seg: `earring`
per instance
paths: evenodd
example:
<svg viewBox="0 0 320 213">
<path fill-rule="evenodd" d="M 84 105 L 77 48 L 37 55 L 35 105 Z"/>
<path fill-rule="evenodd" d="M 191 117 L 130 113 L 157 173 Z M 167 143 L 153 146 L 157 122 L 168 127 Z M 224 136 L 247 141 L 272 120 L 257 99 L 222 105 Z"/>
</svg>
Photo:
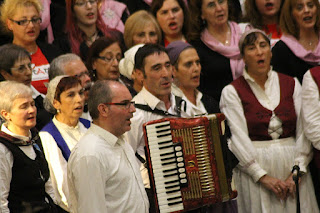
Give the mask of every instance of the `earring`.
<svg viewBox="0 0 320 213">
<path fill-rule="evenodd" d="M 60 109 L 57 109 L 57 113 L 60 113 L 61 112 Z"/>
<path fill-rule="evenodd" d="M 206 26 L 207 23 L 205 19 L 202 19 L 202 22 L 203 26 Z"/>
</svg>

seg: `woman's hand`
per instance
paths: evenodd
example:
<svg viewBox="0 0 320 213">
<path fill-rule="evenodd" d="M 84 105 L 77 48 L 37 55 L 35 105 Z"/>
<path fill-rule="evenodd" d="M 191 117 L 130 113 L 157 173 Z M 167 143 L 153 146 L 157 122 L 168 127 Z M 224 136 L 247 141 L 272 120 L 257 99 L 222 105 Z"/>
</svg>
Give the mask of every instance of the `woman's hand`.
<svg viewBox="0 0 320 213">
<path fill-rule="evenodd" d="M 287 196 L 291 195 L 294 199 L 295 196 L 296 190 L 295 182 L 293 180 L 293 173 L 290 173 L 290 174 L 286 180 L 285 181 L 286 185 L 287 183 L 289 195 Z M 299 183 L 300 185 L 301 180 L 300 176 L 298 181 Z"/>
<path fill-rule="evenodd" d="M 259 179 L 259 183 L 260 183 L 266 188 L 273 192 L 278 198 L 282 200 L 286 200 L 287 196 L 288 187 L 287 183 L 279 179 L 272 177 L 268 175 L 265 175 Z"/>
</svg>

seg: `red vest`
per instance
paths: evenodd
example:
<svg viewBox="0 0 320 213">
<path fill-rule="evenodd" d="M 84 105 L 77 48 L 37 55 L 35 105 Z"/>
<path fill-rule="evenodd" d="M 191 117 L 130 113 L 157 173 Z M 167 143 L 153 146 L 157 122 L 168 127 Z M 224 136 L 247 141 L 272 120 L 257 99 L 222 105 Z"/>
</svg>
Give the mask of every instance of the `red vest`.
<svg viewBox="0 0 320 213">
<path fill-rule="evenodd" d="M 247 124 L 250 139 L 253 141 L 259 141 L 272 140 L 271 136 L 268 133 L 268 129 L 270 120 L 272 116 L 272 111 L 265 108 L 261 105 L 255 96 L 249 85 L 246 81 L 242 75 L 241 77 L 231 83 L 236 90 L 241 100 Z M 296 126 L 296 121 L 297 119 L 295 110 L 294 105 L 293 97 L 295 82 L 293 78 L 280 73 L 278 73 L 280 86 L 280 101 L 279 105 L 275 108 L 274 112 L 277 117 L 282 121 L 282 126 L 283 132 L 280 138 L 285 138 L 295 136 Z"/>
<path fill-rule="evenodd" d="M 311 68 L 310 71 L 311 75 L 313 78 L 318 87 L 320 93 L 320 66 L 316 66 L 318 67 Z M 320 168 L 320 150 L 314 148 L 313 150 L 314 152 L 314 160 L 317 168 Z"/>
</svg>

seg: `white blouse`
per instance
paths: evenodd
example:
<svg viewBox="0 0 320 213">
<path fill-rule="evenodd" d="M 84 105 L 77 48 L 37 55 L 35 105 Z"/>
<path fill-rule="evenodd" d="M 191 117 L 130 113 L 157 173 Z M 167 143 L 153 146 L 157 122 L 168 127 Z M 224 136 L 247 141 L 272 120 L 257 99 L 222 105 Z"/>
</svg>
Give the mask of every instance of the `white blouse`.
<svg viewBox="0 0 320 213">
<path fill-rule="evenodd" d="M 232 136 L 228 143 L 230 149 L 239 160 L 239 164 L 244 171 L 252 177 L 256 183 L 263 175 L 267 174 L 265 170 L 261 168 L 255 158 L 256 151 L 249 136 L 246 119 L 244 115 L 244 112 L 242 104 L 237 92 L 232 85 L 228 85 L 223 89 L 220 104 L 221 111 L 225 114 L 232 133 Z M 248 83 L 254 94 L 262 106 L 272 111 L 280 104 L 280 87 L 278 74 L 270 69 L 268 74 L 268 78 L 265 84 L 265 90 L 262 89 L 249 74 L 245 70 L 243 76 Z M 295 85 L 293 97 L 295 110 L 298 118 L 297 127 L 297 136 L 301 136 L 301 131 L 299 131 L 301 123 L 299 118 L 301 102 L 300 99 L 300 93 L 301 87 L 297 79 L 295 77 Z M 282 122 L 275 117 L 269 124 L 269 132 L 272 127 L 277 128 Z M 279 137 L 279 135 L 270 136 L 275 139 Z"/>
<path fill-rule="evenodd" d="M 69 210 L 68 203 L 68 197 L 69 193 L 67 181 L 67 162 L 63 156 L 61 151 L 52 135 L 49 133 L 44 131 L 40 131 L 39 135 L 41 139 L 44 152 L 49 165 L 50 173 L 57 203 L 60 206 L 67 211 Z M 80 121 L 75 127 L 71 127 L 59 121 L 54 117 L 52 120 L 55 125 L 59 131 L 62 137 L 65 141 L 68 147 L 71 151 L 77 143 L 87 130 L 87 129 Z"/>
</svg>

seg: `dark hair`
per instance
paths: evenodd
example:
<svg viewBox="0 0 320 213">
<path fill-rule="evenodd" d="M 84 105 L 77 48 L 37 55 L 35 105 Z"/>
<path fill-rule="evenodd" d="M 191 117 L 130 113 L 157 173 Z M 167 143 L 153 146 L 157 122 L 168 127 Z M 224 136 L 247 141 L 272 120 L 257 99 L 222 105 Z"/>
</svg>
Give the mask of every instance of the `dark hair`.
<svg viewBox="0 0 320 213">
<path fill-rule="evenodd" d="M 190 16 L 188 8 L 183 0 L 175 0 L 179 5 L 182 9 L 184 16 L 184 21 L 182 29 L 182 33 L 185 37 L 186 36 L 189 34 L 190 28 Z M 153 0 L 150 9 L 151 13 L 155 16 L 153 17 L 157 17 L 157 13 L 161 8 L 162 7 L 165 0 Z M 161 37 L 164 39 L 164 36 Z"/>
<path fill-rule="evenodd" d="M 202 4 L 203 0 L 190 0 L 189 3 L 190 12 L 190 16 L 193 17 L 190 22 L 191 26 L 190 25 L 191 28 L 187 37 L 189 42 L 190 41 L 195 40 L 199 38 L 201 33 L 207 26 L 207 22 L 205 21 L 201 18 L 202 12 Z M 233 0 L 226 0 L 228 4 L 228 20 L 234 21 L 238 21 L 235 17 L 235 12 L 233 6 L 231 2 Z"/>
<path fill-rule="evenodd" d="M 145 76 L 145 69 L 144 71 L 145 62 L 145 58 L 150 55 L 157 53 L 158 54 L 162 53 L 162 52 L 167 54 L 167 53 L 166 49 L 162 46 L 157 44 L 147 44 L 142 47 L 138 49 L 137 53 L 135 55 L 135 69 L 138 69 L 142 71 Z"/>
<path fill-rule="evenodd" d="M 88 104 L 88 108 L 91 118 L 94 120 L 99 118 L 99 112 L 98 108 L 99 104 L 104 103 L 112 102 L 113 95 L 112 91 L 110 87 L 110 83 L 119 83 L 114 81 L 108 80 L 98 80 L 91 88 L 89 94 Z"/>
<path fill-rule="evenodd" d="M 14 44 L 5 44 L 0 47 L 0 70 L 4 70 L 5 71 L 11 75 L 11 69 L 17 61 L 22 60 L 20 59 L 29 58 L 31 61 L 31 57 L 29 53 L 23 48 Z M 1 74 L 0 77 L 0 81 L 4 80 L 3 76 Z"/>
<path fill-rule="evenodd" d="M 98 59 L 100 53 L 105 49 L 115 43 L 117 43 L 120 47 L 123 53 L 123 48 L 121 44 L 116 38 L 112 36 L 107 36 L 109 37 L 102 37 L 96 40 L 91 46 L 89 50 L 89 51 L 86 63 L 87 68 L 89 71 L 91 76 L 90 76 L 93 81 L 96 81 L 96 74 L 94 69 L 93 71 L 93 64 L 96 59 Z"/>
<path fill-rule="evenodd" d="M 270 40 L 266 35 L 259 32 L 255 32 L 253 33 L 249 33 L 251 34 L 247 35 L 243 41 L 242 46 L 240 50 L 241 55 L 243 56 L 244 54 L 244 50 L 246 46 L 254 44 L 258 37 L 258 35 L 262 35 L 265 40 L 268 44 L 270 47 Z"/>
<path fill-rule="evenodd" d="M 55 91 L 54 99 L 60 102 L 60 99 L 61 93 L 69 89 L 78 86 L 76 85 L 81 85 L 81 81 L 76 77 L 72 76 L 68 76 L 63 78 L 62 78 L 58 84 L 56 88 L 56 93 Z"/>
<path fill-rule="evenodd" d="M 263 19 L 261 14 L 258 9 L 256 5 L 256 0 L 246 0 L 245 3 L 245 11 L 246 13 L 243 19 L 244 19 L 244 22 L 249 22 L 254 28 L 263 29 L 265 26 L 264 22 L 263 24 Z M 281 9 L 285 0 L 281 0 L 281 3 L 280 8 L 278 12 L 278 21 L 279 21 Z M 287 0 L 290 1 L 292 0 Z"/>
</svg>

